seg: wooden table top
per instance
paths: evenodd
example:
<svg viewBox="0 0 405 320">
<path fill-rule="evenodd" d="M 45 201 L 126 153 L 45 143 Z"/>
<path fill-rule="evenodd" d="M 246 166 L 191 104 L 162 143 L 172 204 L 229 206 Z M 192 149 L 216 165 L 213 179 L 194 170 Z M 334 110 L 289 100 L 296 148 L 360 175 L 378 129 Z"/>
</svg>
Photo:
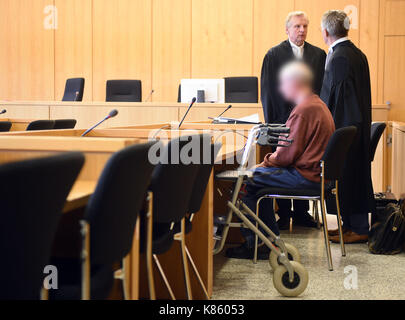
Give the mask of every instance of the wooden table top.
<svg viewBox="0 0 405 320">
<path fill-rule="evenodd" d="M 92 194 L 94 193 L 97 183 L 96 181 L 77 181 L 74 185 L 67 199 L 63 213 L 67 213 L 80 208 L 86 206 Z"/>
</svg>

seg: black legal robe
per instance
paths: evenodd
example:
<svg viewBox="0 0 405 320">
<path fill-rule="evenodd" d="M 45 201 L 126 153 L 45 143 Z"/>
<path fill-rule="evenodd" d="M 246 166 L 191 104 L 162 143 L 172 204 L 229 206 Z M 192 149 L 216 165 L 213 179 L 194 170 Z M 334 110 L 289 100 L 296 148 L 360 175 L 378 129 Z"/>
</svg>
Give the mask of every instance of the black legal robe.
<svg viewBox="0 0 405 320">
<path fill-rule="evenodd" d="M 287 63 L 293 61 L 295 58 L 289 39 L 285 41 L 269 50 L 264 59 L 261 78 L 261 97 L 266 123 L 286 123 L 292 110 L 293 105 L 284 100 L 278 90 L 278 75 L 281 68 Z M 315 76 L 314 85 L 314 92 L 319 95 L 321 91 L 322 84 L 324 76 L 326 56 L 325 51 L 306 42 L 305 41 L 303 61 L 307 63 L 311 68 Z"/>
<path fill-rule="evenodd" d="M 335 46 L 334 51 L 326 70 L 322 89 L 321 98 L 328 106 L 334 118 L 337 129 L 350 126 L 356 126 L 358 130 L 355 140 L 351 148 L 345 165 L 343 177 L 340 182 L 339 192 L 342 215 L 366 214 L 375 210 L 371 176 L 370 143 L 372 112 L 371 90 L 369 64 L 366 56 L 350 41 L 345 41 Z"/>
</svg>

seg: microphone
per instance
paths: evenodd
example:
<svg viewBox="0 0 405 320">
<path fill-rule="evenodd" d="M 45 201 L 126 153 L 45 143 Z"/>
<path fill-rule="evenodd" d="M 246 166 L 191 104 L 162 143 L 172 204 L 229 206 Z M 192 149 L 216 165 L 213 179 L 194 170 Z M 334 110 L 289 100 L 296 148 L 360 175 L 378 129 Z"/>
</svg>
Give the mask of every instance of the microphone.
<svg viewBox="0 0 405 320">
<path fill-rule="evenodd" d="M 89 133 L 106 121 L 117 116 L 118 115 L 118 111 L 116 110 L 112 110 L 109 114 L 108 116 L 107 116 L 101 121 L 86 131 L 82 136 L 83 137 L 84 137 Z"/>
<path fill-rule="evenodd" d="M 152 89 L 149 96 L 148 97 L 145 101 L 145 102 L 149 102 L 151 99 L 155 91 L 156 90 Z"/>
<path fill-rule="evenodd" d="M 215 118 L 218 119 L 219 118 L 232 108 L 232 105 L 229 105 L 225 111 L 223 112 L 218 116 Z"/>
<path fill-rule="evenodd" d="M 180 129 L 186 118 L 191 109 L 195 103 L 196 103 L 197 99 L 195 96 L 192 100 L 192 101 L 186 113 L 180 123 L 178 127 L 178 131 Z"/>
<path fill-rule="evenodd" d="M 7 113 L 7 110 L 5 109 L 1 111 L 0 114 L 1 115 Z"/>
</svg>

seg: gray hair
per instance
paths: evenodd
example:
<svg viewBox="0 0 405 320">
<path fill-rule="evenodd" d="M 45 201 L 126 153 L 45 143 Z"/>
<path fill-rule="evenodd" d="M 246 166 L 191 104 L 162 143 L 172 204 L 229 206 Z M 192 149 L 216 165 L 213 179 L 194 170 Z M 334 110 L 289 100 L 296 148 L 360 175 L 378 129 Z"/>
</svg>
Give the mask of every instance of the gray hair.
<svg viewBox="0 0 405 320">
<path fill-rule="evenodd" d="M 284 65 L 281 69 L 279 73 L 279 81 L 286 79 L 293 80 L 300 84 L 312 87 L 314 79 L 314 75 L 309 66 L 305 63 L 301 61 L 294 61 Z"/>
<path fill-rule="evenodd" d="M 340 38 L 347 37 L 350 27 L 350 19 L 347 14 L 343 11 L 339 10 L 330 10 L 325 13 L 322 18 L 322 28 L 328 32 L 332 37 L 336 38 Z"/>
<path fill-rule="evenodd" d="M 306 13 L 302 11 L 294 11 L 289 13 L 286 19 L 286 27 L 288 28 L 290 27 L 290 23 L 292 19 L 292 18 L 297 17 L 304 17 L 309 23 L 309 19 Z"/>
</svg>

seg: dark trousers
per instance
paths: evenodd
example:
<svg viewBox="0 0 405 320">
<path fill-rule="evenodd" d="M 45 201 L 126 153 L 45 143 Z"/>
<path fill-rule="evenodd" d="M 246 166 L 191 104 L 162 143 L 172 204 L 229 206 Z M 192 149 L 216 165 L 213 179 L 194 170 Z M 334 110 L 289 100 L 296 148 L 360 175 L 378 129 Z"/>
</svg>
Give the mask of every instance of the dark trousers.
<svg viewBox="0 0 405 320">
<path fill-rule="evenodd" d="M 258 198 L 257 194 L 259 190 L 270 187 L 276 188 L 297 189 L 304 189 L 319 188 L 319 184 L 310 181 L 301 176 L 301 175 L 295 168 L 256 168 L 252 181 L 247 184 L 247 194 L 243 199 L 243 201 L 255 214 Z M 280 235 L 274 212 L 272 199 L 265 199 L 261 201 L 259 209 L 259 217 L 276 235 Z M 248 247 L 253 248 L 255 237 L 253 232 L 248 229 L 242 228 L 241 231 L 246 241 Z"/>
</svg>

